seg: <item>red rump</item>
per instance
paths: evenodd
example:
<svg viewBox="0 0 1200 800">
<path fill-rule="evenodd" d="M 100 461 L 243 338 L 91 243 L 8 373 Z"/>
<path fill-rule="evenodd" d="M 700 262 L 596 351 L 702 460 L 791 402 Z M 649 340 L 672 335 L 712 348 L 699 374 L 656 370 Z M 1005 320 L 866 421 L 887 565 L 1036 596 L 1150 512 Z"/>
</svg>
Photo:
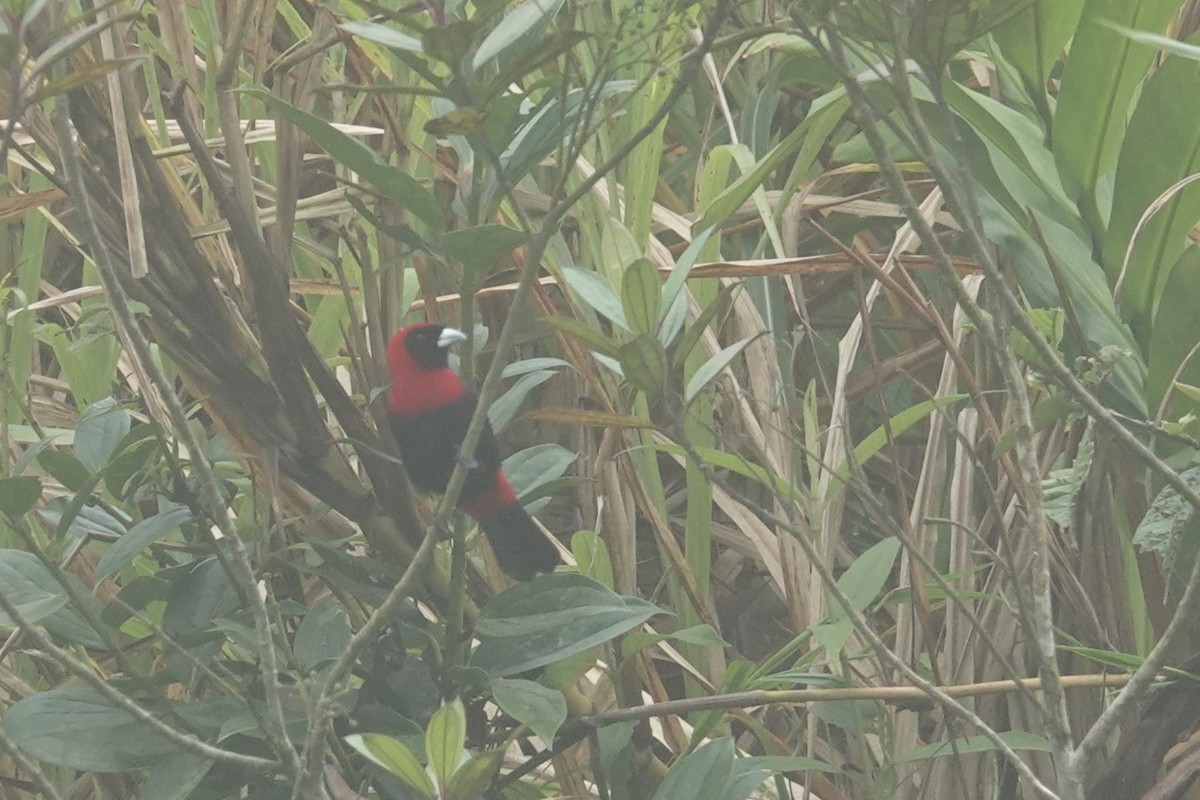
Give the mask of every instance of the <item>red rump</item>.
<svg viewBox="0 0 1200 800">
<path fill-rule="evenodd" d="M 448 366 L 448 347 L 467 338 L 461 332 L 440 325 L 423 323 L 408 326 L 395 334 L 388 346 L 388 367 L 393 377 L 388 406 L 392 430 L 412 484 L 423 493 L 443 493 L 459 461 L 459 452 L 477 404 L 477 398 Z M 539 572 L 551 571 L 561 562 L 558 552 L 516 500 L 514 492 L 501 470 L 500 453 L 490 426 L 485 426 L 473 455 L 458 505 L 479 523 L 504 571 L 515 578 L 525 581 Z"/>
<path fill-rule="evenodd" d="M 463 499 L 460 504 L 464 511 L 478 522 L 483 522 L 491 518 L 501 511 L 516 503 L 516 498 L 510 484 L 502 473 L 497 475 L 495 485 L 485 494 Z"/>
</svg>

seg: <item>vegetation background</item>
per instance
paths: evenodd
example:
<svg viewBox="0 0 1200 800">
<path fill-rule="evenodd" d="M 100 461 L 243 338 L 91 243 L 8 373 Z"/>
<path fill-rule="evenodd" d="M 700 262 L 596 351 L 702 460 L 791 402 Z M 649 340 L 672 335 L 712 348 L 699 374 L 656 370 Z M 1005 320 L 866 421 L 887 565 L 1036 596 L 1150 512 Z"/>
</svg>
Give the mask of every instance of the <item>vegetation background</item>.
<svg viewBox="0 0 1200 800">
<path fill-rule="evenodd" d="M 1177 798 L 1200 770 L 1200 754 L 1172 747 L 1198 726 L 1200 690 L 1177 670 L 1196 652 L 1200 260 L 1199 3 L 1189 0 L 443 0 L 198 0 L 191 2 L 1 0 L 0 301 L 0 796 L 15 798 L 699 798 Z M 512 587 L 446 498 L 414 498 L 386 428 L 384 349 L 392 330 L 425 317 L 469 331 L 458 367 L 484 398 L 466 449 L 487 417 L 505 445 L 509 477 L 576 566 Z"/>
</svg>

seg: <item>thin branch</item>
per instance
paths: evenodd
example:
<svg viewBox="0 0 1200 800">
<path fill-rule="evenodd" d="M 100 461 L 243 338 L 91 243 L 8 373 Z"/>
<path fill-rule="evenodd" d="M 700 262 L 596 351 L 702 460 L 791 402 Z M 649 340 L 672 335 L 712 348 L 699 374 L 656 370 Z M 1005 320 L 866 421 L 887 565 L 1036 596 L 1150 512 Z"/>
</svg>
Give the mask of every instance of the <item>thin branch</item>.
<svg viewBox="0 0 1200 800">
<path fill-rule="evenodd" d="M 785 690 L 761 690 L 704 696 L 618 709 L 578 718 L 577 722 L 595 727 L 625 721 L 684 714 L 707 710 L 742 709 L 773 705 L 799 706 L 817 702 L 858 700 L 872 700 L 909 707 L 915 701 L 929 701 L 929 693 L 917 686 L 879 686 Z M 936 687 L 948 697 L 959 698 L 991 696 L 1021 692 L 1042 691 L 1042 678 L 1025 678 L 942 686 Z M 1062 685 L 1073 689 L 1122 687 L 1128 682 L 1130 674 L 1094 674 L 1062 676 Z"/>
</svg>

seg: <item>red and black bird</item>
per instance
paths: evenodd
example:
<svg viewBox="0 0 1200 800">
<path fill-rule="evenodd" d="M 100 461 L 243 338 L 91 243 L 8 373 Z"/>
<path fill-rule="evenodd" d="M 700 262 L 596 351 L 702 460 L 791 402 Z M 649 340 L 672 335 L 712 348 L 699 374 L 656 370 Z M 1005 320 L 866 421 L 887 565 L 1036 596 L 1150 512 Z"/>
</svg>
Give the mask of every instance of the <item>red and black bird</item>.
<svg viewBox="0 0 1200 800">
<path fill-rule="evenodd" d="M 389 404 L 390 423 L 411 482 L 423 493 L 443 493 L 459 460 L 461 445 L 479 399 L 448 366 L 448 348 L 467 339 L 461 331 L 437 324 L 419 323 L 404 327 L 393 336 L 388 346 L 388 366 L 392 376 Z M 501 461 L 494 435 L 488 424 L 478 442 L 458 504 L 482 528 L 503 570 L 517 580 L 527 580 L 540 572 L 552 571 L 561 561 L 558 552 L 519 503 L 501 469 Z"/>
</svg>

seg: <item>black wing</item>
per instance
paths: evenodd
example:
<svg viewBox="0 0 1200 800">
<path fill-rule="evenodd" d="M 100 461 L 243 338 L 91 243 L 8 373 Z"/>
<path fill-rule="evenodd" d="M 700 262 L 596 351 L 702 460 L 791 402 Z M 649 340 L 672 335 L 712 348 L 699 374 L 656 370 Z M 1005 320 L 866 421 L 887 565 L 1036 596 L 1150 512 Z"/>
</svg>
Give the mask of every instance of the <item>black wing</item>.
<svg viewBox="0 0 1200 800">
<path fill-rule="evenodd" d="M 443 493 L 457 464 L 459 451 L 477 403 L 477 396 L 472 391 L 461 399 L 424 414 L 412 416 L 392 415 L 392 428 L 410 479 L 415 487 L 426 493 Z M 462 495 L 466 499 L 491 490 L 495 484 L 495 475 L 500 466 L 499 450 L 489 423 L 485 428 L 478 444 Z"/>
</svg>

